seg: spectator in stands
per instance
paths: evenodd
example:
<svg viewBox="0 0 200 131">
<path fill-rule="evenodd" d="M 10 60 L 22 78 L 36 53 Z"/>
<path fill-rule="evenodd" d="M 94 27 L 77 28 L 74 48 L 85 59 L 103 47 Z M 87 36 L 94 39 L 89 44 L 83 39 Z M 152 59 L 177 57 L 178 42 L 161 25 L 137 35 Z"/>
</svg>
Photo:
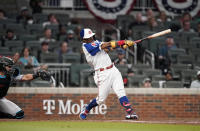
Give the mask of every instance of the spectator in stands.
<svg viewBox="0 0 200 131">
<path fill-rule="evenodd" d="M 45 41 L 41 43 L 41 50 L 38 51 L 38 59 L 40 63 L 41 61 L 41 54 L 46 54 L 50 53 L 49 48 L 49 43 Z"/>
<path fill-rule="evenodd" d="M 164 71 L 167 73 L 165 73 L 165 77 L 166 81 L 168 81 L 173 80 L 173 76 L 171 71 L 169 69 Z"/>
<path fill-rule="evenodd" d="M 17 40 L 17 36 L 15 35 L 13 30 L 9 29 L 7 29 L 6 34 L 2 37 L 3 47 L 4 45 L 5 40 L 6 41 L 13 40 Z"/>
<path fill-rule="evenodd" d="M 27 25 L 35 24 L 35 22 L 32 16 L 28 16 L 25 23 Z"/>
<path fill-rule="evenodd" d="M 48 25 L 59 25 L 59 23 L 55 15 L 53 14 L 49 14 L 48 17 L 48 21 L 47 21 L 43 23 L 43 27 L 46 27 Z"/>
<path fill-rule="evenodd" d="M 174 40 L 172 36 L 168 36 L 166 39 L 166 43 L 165 41 L 166 44 L 160 48 L 158 55 L 159 66 L 163 73 L 164 74 L 166 74 L 166 71 L 170 70 L 169 69 L 170 63 L 170 59 L 168 55 L 168 51 L 172 49 L 176 49 L 177 47 L 174 42 Z"/>
<path fill-rule="evenodd" d="M 183 24 L 182 29 L 181 29 L 177 32 L 195 32 L 194 29 L 192 29 L 190 25 L 190 21 L 183 21 Z"/>
<path fill-rule="evenodd" d="M 66 41 L 68 42 L 76 40 L 75 39 L 74 31 L 70 29 L 70 30 L 67 31 L 67 36 Z"/>
<path fill-rule="evenodd" d="M 59 25 L 59 31 L 57 35 L 57 38 L 59 41 L 61 36 L 66 36 L 67 34 L 66 27 L 63 25 Z"/>
<path fill-rule="evenodd" d="M 18 24 L 19 23 L 21 23 L 19 22 L 25 23 L 27 19 L 28 16 L 29 18 L 29 14 L 28 9 L 27 7 L 22 7 L 20 12 L 20 16 L 19 14 L 16 19 Z"/>
<path fill-rule="evenodd" d="M 143 21 L 147 21 L 151 18 L 154 18 L 155 16 L 155 15 L 152 9 L 148 9 L 146 12 L 146 16 L 144 16 L 142 17 Z"/>
<path fill-rule="evenodd" d="M 0 20 L 6 20 L 7 18 L 5 14 L 5 11 L 1 9 L 0 10 Z"/>
<path fill-rule="evenodd" d="M 158 25 L 157 21 L 156 21 L 155 17 L 151 17 L 148 19 L 148 23 L 150 30 L 151 30 L 155 29 Z"/>
<path fill-rule="evenodd" d="M 53 38 L 52 37 L 52 30 L 50 29 L 45 29 L 44 33 L 44 37 L 40 38 L 39 41 L 42 42 L 46 41 L 47 42 L 53 42 L 57 41 Z"/>
<path fill-rule="evenodd" d="M 189 14 L 191 13 L 185 12 L 182 17 L 181 19 L 181 23 L 182 25 L 184 21 L 191 21 L 192 20 L 192 16 Z"/>
<path fill-rule="evenodd" d="M 117 59 L 114 60 L 114 63 L 117 65 L 124 65 L 128 64 L 128 61 L 125 57 L 125 51 L 126 50 L 120 49 L 119 48 L 118 53 Z"/>
<path fill-rule="evenodd" d="M 145 88 L 151 88 L 152 87 L 151 83 L 151 79 L 149 78 L 145 78 L 142 83 L 142 86 L 140 87 Z"/>
<path fill-rule="evenodd" d="M 20 56 L 19 62 L 21 62 L 25 67 L 25 68 L 29 69 L 37 67 L 39 67 L 39 65 L 38 61 L 35 56 L 31 56 L 30 53 L 30 49 L 27 47 L 26 47 L 22 50 L 21 54 L 21 58 Z"/>
<path fill-rule="evenodd" d="M 29 4 L 32 9 L 32 14 L 41 13 L 42 13 L 42 7 L 43 3 L 42 0 L 30 0 Z"/>
<path fill-rule="evenodd" d="M 136 16 L 135 21 L 134 21 L 129 25 L 129 29 L 131 29 L 135 26 L 142 26 L 146 25 L 146 23 L 142 18 L 142 14 L 140 12 L 136 14 Z"/>
<path fill-rule="evenodd" d="M 60 49 L 58 51 L 58 57 L 59 63 L 63 63 L 63 55 L 68 54 L 74 53 L 73 52 L 70 48 L 69 50 L 68 43 L 65 41 L 60 44 Z"/>
<path fill-rule="evenodd" d="M 23 64 L 19 62 L 20 57 L 20 53 L 18 52 L 16 52 L 13 56 L 13 58 L 12 58 L 15 64 L 15 65 L 19 64 Z"/>
<path fill-rule="evenodd" d="M 168 22 L 172 20 L 168 17 L 167 16 L 164 11 L 160 11 L 159 14 L 158 19 L 157 17 L 157 21 L 160 25 L 161 23 L 164 24 L 166 22 Z"/>
<path fill-rule="evenodd" d="M 192 81 L 190 88 L 200 88 L 200 71 L 198 71 L 197 74 L 197 80 Z"/>
</svg>

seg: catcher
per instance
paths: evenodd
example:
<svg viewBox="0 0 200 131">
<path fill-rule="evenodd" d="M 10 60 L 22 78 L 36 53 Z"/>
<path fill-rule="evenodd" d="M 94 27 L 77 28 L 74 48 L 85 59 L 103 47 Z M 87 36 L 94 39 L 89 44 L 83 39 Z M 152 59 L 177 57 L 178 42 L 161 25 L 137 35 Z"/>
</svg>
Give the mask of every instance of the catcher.
<svg viewBox="0 0 200 131">
<path fill-rule="evenodd" d="M 27 81 L 35 79 L 39 77 L 44 80 L 50 80 L 50 73 L 49 73 L 45 71 L 37 71 L 36 73 L 32 74 L 30 74 L 20 75 L 18 69 L 13 68 L 14 64 L 14 62 L 11 58 L 5 57 L 4 56 L 0 58 L 0 118 L 7 118 L 20 119 L 24 117 L 24 112 L 22 109 L 12 102 L 5 98 L 6 95 L 10 85 L 13 81 Z"/>
<path fill-rule="evenodd" d="M 112 50 L 118 48 L 122 48 L 124 49 L 135 44 L 133 41 L 125 40 L 117 41 L 105 42 L 101 42 L 97 40 L 95 40 L 94 35 L 95 37 L 95 33 L 93 33 L 91 29 L 86 28 L 86 29 L 81 30 L 80 35 L 82 39 L 83 44 L 82 45 L 83 51 L 86 57 L 87 62 L 93 67 L 95 71 L 94 80 L 96 84 L 98 87 L 99 93 L 98 91 L 98 96 L 91 101 L 87 106 L 83 108 L 82 112 L 80 114 L 80 118 L 82 119 L 86 119 L 86 118 L 89 113 L 91 109 L 103 103 L 107 97 L 109 93 L 111 87 L 112 87 L 118 98 L 120 103 L 124 108 L 125 109 L 127 114 L 125 117 L 127 119 L 138 119 L 137 115 L 133 110 L 124 90 L 124 86 L 121 74 L 119 71 L 111 61 L 110 56 L 106 53 Z"/>
</svg>

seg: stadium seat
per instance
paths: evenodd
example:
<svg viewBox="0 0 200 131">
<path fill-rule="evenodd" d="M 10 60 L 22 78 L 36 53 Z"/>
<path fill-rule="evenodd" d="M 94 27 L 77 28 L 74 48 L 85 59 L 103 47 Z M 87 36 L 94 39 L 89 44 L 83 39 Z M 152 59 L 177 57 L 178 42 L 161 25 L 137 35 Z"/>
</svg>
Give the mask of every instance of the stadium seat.
<svg viewBox="0 0 200 131">
<path fill-rule="evenodd" d="M 197 71 L 195 70 L 183 70 L 181 73 L 181 79 L 184 84 L 189 86 L 192 80 L 194 80 L 196 77 Z"/>
<path fill-rule="evenodd" d="M 0 56 L 4 56 L 11 57 L 13 56 L 15 52 L 7 51 L 9 52 L 0 52 Z"/>
<path fill-rule="evenodd" d="M 152 77 L 152 81 L 155 81 L 166 80 L 166 77 L 163 75 L 153 75 Z"/>
<path fill-rule="evenodd" d="M 126 76 L 128 71 L 128 66 L 126 65 L 115 65 L 117 69 L 121 72 L 122 76 Z"/>
<path fill-rule="evenodd" d="M 46 25 L 45 28 L 53 30 L 52 31 L 53 34 L 54 32 L 54 34 L 58 33 L 58 25 L 54 25 L 52 24 L 50 25 Z"/>
<path fill-rule="evenodd" d="M 7 19 L 3 20 L 0 20 L 0 24 L 12 24 L 16 23 L 16 19 Z"/>
<path fill-rule="evenodd" d="M 181 78 L 181 72 L 184 70 L 192 69 L 192 65 L 177 63 L 179 64 L 172 64 L 171 66 L 171 70 L 173 78 L 174 79 L 180 80 Z"/>
<path fill-rule="evenodd" d="M 5 52 L 9 52 L 11 50 L 7 47 L 0 47 L 0 53 Z"/>
<path fill-rule="evenodd" d="M 183 88 L 184 87 L 182 82 L 180 81 L 168 81 L 164 84 L 166 85 L 165 88 Z"/>
<path fill-rule="evenodd" d="M 191 48 L 189 51 L 189 55 L 191 55 L 195 57 L 195 61 L 197 61 L 200 56 L 200 48 Z"/>
<path fill-rule="evenodd" d="M 200 37 L 192 37 L 191 42 L 190 40 L 190 44 L 194 47 L 193 48 L 197 47 L 195 48 L 200 48 Z"/>
<path fill-rule="evenodd" d="M 20 35 L 19 38 L 19 40 L 26 41 L 32 41 L 37 40 L 37 35 L 32 35 L 34 34 L 30 35 L 32 34 L 23 34 L 25 35 Z"/>
<path fill-rule="evenodd" d="M 165 44 L 165 39 L 167 38 L 163 37 L 159 37 L 159 38 L 152 39 L 148 42 L 150 42 L 149 45 L 150 46 L 149 50 L 156 54 L 158 54 L 159 48 L 160 47 L 162 46 L 159 46 Z"/>
<path fill-rule="evenodd" d="M 48 20 L 48 14 L 40 13 L 36 13 L 38 14 L 33 14 L 33 18 L 35 22 L 36 20 L 36 23 L 42 23 Z"/>
<path fill-rule="evenodd" d="M 148 76 L 142 75 L 135 75 L 133 76 L 128 76 L 128 85 L 129 89 L 131 87 L 139 87 L 143 81 L 145 77 L 146 78 Z"/>
<path fill-rule="evenodd" d="M 87 64 L 72 64 L 70 68 L 70 85 L 73 86 L 80 86 L 80 74 L 81 70 L 88 69 L 90 69 L 90 66 Z"/>
<path fill-rule="evenodd" d="M 190 45 L 187 41 L 187 43 L 183 43 L 179 44 L 179 48 L 185 49 L 185 50 L 187 54 L 190 50 L 191 49 L 195 47 L 191 44 Z M 196 46 L 196 45 L 195 44 L 195 46 Z"/>
<path fill-rule="evenodd" d="M 24 25 L 22 24 L 15 24 L 17 23 L 13 24 L 8 24 L 10 23 L 6 24 L 5 25 L 6 30 L 7 29 L 11 29 L 15 31 L 13 32 L 16 32 L 20 30 L 25 30 L 24 27 Z"/>
<path fill-rule="evenodd" d="M 32 25 L 27 25 L 26 28 L 27 29 L 29 33 L 34 34 L 39 34 L 37 33 L 42 34 L 44 30 L 42 24 L 30 24 Z"/>
<path fill-rule="evenodd" d="M 179 35 L 179 37 L 181 41 L 185 41 L 189 42 L 192 40 L 190 39 L 198 36 L 198 33 L 190 32 L 180 32 Z"/>
<path fill-rule="evenodd" d="M 88 86 L 91 87 L 96 87 L 96 85 L 94 79 L 92 75 L 91 74 L 88 78 Z"/>
<path fill-rule="evenodd" d="M 5 41 L 4 45 L 9 48 L 11 49 L 14 48 L 19 47 L 23 47 L 23 41 L 18 40 L 14 41 L 15 40 L 11 41 Z"/>
<path fill-rule="evenodd" d="M 153 80 L 151 83 L 153 89 L 154 88 L 160 88 L 160 81 Z M 164 82 L 164 81 L 163 80 L 163 82 Z"/>
<path fill-rule="evenodd" d="M 143 72 L 143 76 L 144 74 L 147 78 L 148 77 L 152 78 L 154 76 L 161 75 L 162 74 L 161 70 L 157 69 L 144 69 Z"/>
<path fill-rule="evenodd" d="M 89 85 L 88 77 L 91 76 L 93 76 L 93 71 L 90 67 L 89 69 L 84 69 L 80 71 L 80 86 L 83 87 L 88 87 Z"/>
<path fill-rule="evenodd" d="M 136 64 L 132 66 L 132 70 L 136 72 L 138 74 L 142 74 L 143 72 L 143 70 L 147 69 L 151 69 L 151 66 L 146 64 Z"/>
<path fill-rule="evenodd" d="M 149 26 L 144 25 L 146 26 L 141 26 L 139 25 L 137 26 L 132 27 L 133 36 L 134 40 L 141 39 L 142 37 L 143 32 L 145 31 L 149 31 Z"/>
<path fill-rule="evenodd" d="M 43 52 L 40 56 L 41 60 L 41 63 L 58 63 L 58 54 L 56 53 L 46 53 L 44 54 Z"/>
<path fill-rule="evenodd" d="M 79 53 L 74 53 L 70 54 L 64 54 L 63 57 L 63 63 L 80 63 L 80 61 L 81 57 Z"/>
<path fill-rule="evenodd" d="M 56 18 L 58 19 L 60 24 L 65 25 L 67 25 L 70 20 L 70 18 L 68 14 L 55 14 Z"/>
<path fill-rule="evenodd" d="M 30 48 L 32 51 L 35 50 L 39 50 L 41 47 L 41 42 L 39 41 L 34 40 L 32 41 L 26 41 L 25 46 Z"/>
<path fill-rule="evenodd" d="M 80 41 L 75 40 L 73 41 L 68 42 L 68 46 L 74 51 L 72 52 L 80 53 L 81 48 L 82 50 L 82 45 Z"/>
<path fill-rule="evenodd" d="M 177 58 L 177 62 L 180 63 L 185 64 L 189 64 L 193 65 L 195 61 L 195 58 L 193 56 L 189 55 L 179 55 Z"/>
<path fill-rule="evenodd" d="M 171 61 L 171 63 L 177 63 L 178 61 L 177 60 L 177 56 L 183 55 L 187 54 L 186 53 L 185 49 L 179 48 L 175 49 L 168 50 L 168 54 Z"/>
<path fill-rule="evenodd" d="M 49 81 L 39 80 L 34 80 L 30 82 L 32 88 L 33 87 L 51 87 L 52 86 L 50 82 Z"/>
</svg>

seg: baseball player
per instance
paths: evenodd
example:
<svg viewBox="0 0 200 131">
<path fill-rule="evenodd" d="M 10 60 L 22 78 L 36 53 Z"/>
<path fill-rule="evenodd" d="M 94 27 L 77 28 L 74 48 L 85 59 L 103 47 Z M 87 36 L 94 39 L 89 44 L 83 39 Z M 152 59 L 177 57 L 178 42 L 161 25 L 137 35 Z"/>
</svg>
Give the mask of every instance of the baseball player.
<svg viewBox="0 0 200 131">
<path fill-rule="evenodd" d="M 39 77 L 40 77 L 44 80 L 46 80 L 50 79 L 50 75 L 48 72 L 44 71 L 38 71 L 34 74 L 30 74 L 22 75 L 19 74 L 19 70 L 13 68 L 14 64 L 14 62 L 11 58 L 5 57 L 1 57 L 0 60 L 0 111 L 1 115 L 0 117 L 7 118 L 20 119 L 24 117 L 24 112 L 22 109 L 12 102 L 5 98 L 6 95 L 10 85 L 13 81 L 27 81 L 35 79 Z"/>
<path fill-rule="evenodd" d="M 89 113 L 91 109 L 103 103 L 107 97 L 109 93 L 111 86 L 119 99 L 120 103 L 125 109 L 127 113 L 128 114 L 124 117 L 127 119 L 138 119 L 138 117 L 131 106 L 131 105 L 125 93 L 124 86 L 121 74 L 119 71 L 111 61 L 111 60 L 107 52 L 116 48 L 120 47 L 125 48 L 128 46 L 132 46 L 134 43 L 130 41 L 120 40 L 122 41 L 101 42 L 97 40 L 95 40 L 95 33 L 93 33 L 91 29 L 86 28 L 81 30 L 80 35 L 82 39 L 83 44 L 82 45 L 83 51 L 86 57 L 87 62 L 93 67 L 95 71 L 94 80 L 96 84 L 98 87 L 99 93 L 98 91 L 98 96 L 91 101 L 88 105 L 83 108 L 79 116 L 82 119 L 86 119 L 86 118 Z"/>
</svg>

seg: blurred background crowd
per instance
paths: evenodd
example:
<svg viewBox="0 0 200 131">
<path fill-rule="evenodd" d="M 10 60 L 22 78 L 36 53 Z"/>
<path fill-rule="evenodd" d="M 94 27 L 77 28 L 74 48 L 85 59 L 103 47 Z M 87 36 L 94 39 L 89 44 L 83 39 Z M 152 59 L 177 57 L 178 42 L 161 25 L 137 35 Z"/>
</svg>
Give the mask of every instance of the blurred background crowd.
<svg viewBox="0 0 200 131">
<path fill-rule="evenodd" d="M 167 15 L 165 11 L 158 10 L 151 0 L 149 4 L 143 4 L 138 8 L 132 8 L 130 13 L 116 16 L 116 19 L 108 23 L 97 18 L 84 16 L 84 13 L 89 11 L 84 2 L 80 0 L 73 1 L 69 0 L 26 0 L 27 4 L 17 7 L 15 11 L 11 12 L 7 8 L 5 9 L 1 5 L 0 14 L 0 56 L 8 56 L 13 58 L 17 66 L 20 70 L 22 74 L 32 72 L 39 69 L 49 70 L 55 78 L 57 87 L 96 87 L 93 78 L 93 71 L 86 62 L 81 49 L 81 40 L 78 34 L 82 28 L 89 27 L 97 33 L 96 37 L 103 41 L 120 40 L 124 39 L 133 40 L 137 40 L 157 32 L 170 28 L 172 33 L 165 36 L 145 41 L 126 50 L 119 49 L 109 53 L 111 58 L 123 75 L 124 83 L 127 88 L 134 87 L 177 88 L 187 88 L 200 87 L 200 55 L 200 18 L 198 14 L 192 16 L 190 12 L 184 11 L 180 14 L 175 16 Z M 32 82 L 22 83 L 16 83 L 12 86 L 37 87 L 41 86 L 48 87 L 52 85 L 47 82 L 36 80 Z M 73 3 L 73 9 L 68 5 L 62 9 L 63 3 L 68 4 Z M 75 17 L 77 9 L 80 16 Z M 136 0 L 136 7 L 141 3 Z M 9 2 L 5 2 L 4 5 L 9 5 Z"/>
</svg>

